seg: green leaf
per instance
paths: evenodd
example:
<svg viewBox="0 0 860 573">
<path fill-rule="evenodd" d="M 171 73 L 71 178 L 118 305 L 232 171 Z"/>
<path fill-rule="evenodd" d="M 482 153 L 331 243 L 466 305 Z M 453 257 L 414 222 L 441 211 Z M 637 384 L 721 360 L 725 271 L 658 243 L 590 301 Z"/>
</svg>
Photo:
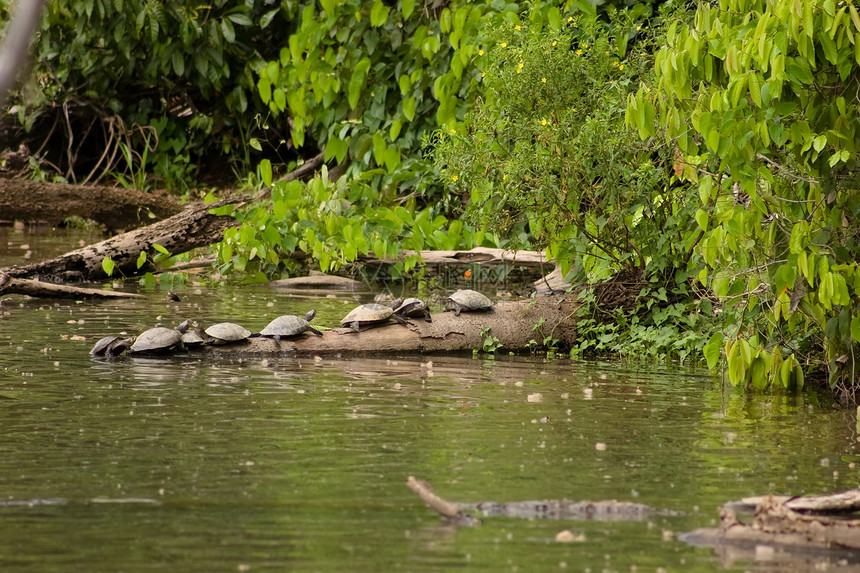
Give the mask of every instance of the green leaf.
<svg viewBox="0 0 860 573">
<path fill-rule="evenodd" d="M 103 270 L 108 277 L 112 276 L 113 272 L 115 268 L 115 262 L 109 257 L 103 257 L 101 265 Z"/>
<path fill-rule="evenodd" d="M 375 0 L 370 12 L 370 22 L 372 26 L 377 27 L 382 26 L 387 20 L 390 8 L 380 0 Z"/>
<path fill-rule="evenodd" d="M 152 248 L 158 252 L 168 256 L 170 255 L 169 251 L 163 246 L 157 243 L 153 243 Z"/>
<path fill-rule="evenodd" d="M 415 97 L 409 96 L 411 97 L 404 98 L 402 102 L 403 115 L 408 121 L 412 121 L 415 116 Z"/>
<path fill-rule="evenodd" d="M 268 187 L 272 185 L 273 176 L 272 167 L 271 163 L 269 159 L 262 159 L 259 165 L 259 169 L 262 182 Z"/>
<path fill-rule="evenodd" d="M 246 14 L 240 13 L 233 13 L 226 16 L 234 23 L 243 26 L 252 26 L 253 24 L 252 20 Z"/>
<path fill-rule="evenodd" d="M 720 358 L 724 340 L 723 336 L 718 333 L 714 333 L 704 347 L 703 352 L 706 359 L 709 370 L 713 371 L 718 363 Z"/>
<path fill-rule="evenodd" d="M 556 6 L 551 6 L 547 14 L 547 21 L 551 30 L 557 31 L 561 29 L 561 14 L 559 8 Z"/>
<path fill-rule="evenodd" d="M 404 20 L 408 19 L 412 14 L 414 10 L 415 4 L 415 0 L 402 0 L 402 12 Z"/>
<path fill-rule="evenodd" d="M 172 66 L 176 75 L 180 76 L 184 76 L 185 67 L 184 54 L 179 50 L 175 50 L 171 58 Z"/>
<path fill-rule="evenodd" d="M 146 251 L 141 251 L 136 261 L 136 267 L 137 269 L 141 269 L 146 263 L 147 259 L 147 255 Z"/>
<path fill-rule="evenodd" d="M 221 20 L 221 31 L 224 38 L 227 42 L 231 44 L 235 42 L 235 32 L 234 28 L 232 24 L 227 18 Z"/>
<path fill-rule="evenodd" d="M 698 209 L 695 214 L 695 220 L 704 232 L 708 230 L 709 215 L 702 209 Z"/>
</svg>

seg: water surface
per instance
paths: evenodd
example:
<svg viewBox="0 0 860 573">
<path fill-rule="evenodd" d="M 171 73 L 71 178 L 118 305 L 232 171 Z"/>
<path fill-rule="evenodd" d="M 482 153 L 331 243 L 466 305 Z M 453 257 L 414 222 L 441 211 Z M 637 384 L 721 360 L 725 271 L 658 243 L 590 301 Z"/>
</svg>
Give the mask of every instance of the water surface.
<svg viewBox="0 0 860 573">
<path fill-rule="evenodd" d="M 0 567 L 4 571 L 512 571 L 658 571 L 774 570 L 774 566 L 722 558 L 712 551 L 677 542 L 673 534 L 715 524 L 718 505 L 747 495 L 825 493 L 857 486 L 857 426 L 852 414 L 812 391 L 799 396 L 766 397 L 740 394 L 703 370 L 520 357 L 394 356 L 389 359 L 273 357 L 267 360 L 126 358 L 109 363 L 90 360 L 88 350 L 100 336 L 176 322 L 191 315 L 206 323 L 233 319 L 256 331 L 277 315 L 317 308 L 319 325 L 333 326 L 357 298 L 351 295 L 317 299 L 286 295 L 258 285 L 212 289 L 192 279 L 178 288 L 182 303 L 166 303 L 162 286 L 117 285 L 152 295 L 146 302 L 57 302 L 9 297 L 0 307 Z M 447 526 L 404 485 L 409 474 L 428 480 L 445 499 L 467 502 L 542 499 L 617 499 L 685 512 L 636 522 L 587 522 L 491 518 L 482 527 L 457 529 Z M 563 529 L 571 530 L 579 540 L 565 545 L 552 540 Z"/>
</svg>

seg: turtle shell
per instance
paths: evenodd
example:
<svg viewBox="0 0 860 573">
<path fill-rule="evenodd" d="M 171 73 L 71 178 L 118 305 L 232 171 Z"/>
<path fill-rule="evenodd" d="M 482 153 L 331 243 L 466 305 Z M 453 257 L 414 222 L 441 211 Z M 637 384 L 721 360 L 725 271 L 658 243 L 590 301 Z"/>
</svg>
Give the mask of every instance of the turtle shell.
<svg viewBox="0 0 860 573">
<path fill-rule="evenodd" d="M 394 310 L 390 307 L 385 305 L 374 303 L 370 303 L 356 307 L 341 320 L 342 326 L 348 326 L 356 322 L 362 325 L 367 324 L 378 323 L 386 321 L 394 315 Z"/>
<path fill-rule="evenodd" d="M 129 349 L 129 353 L 155 352 L 168 349 L 180 343 L 182 338 L 182 334 L 179 330 L 163 327 L 156 327 L 147 330 L 140 334 Z"/>
<path fill-rule="evenodd" d="M 432 322 L 430 311 L 426 302 L 414 297 L 403 299 L 398 299 L 392 303 L 392 307 L 396 316 L 407 317 L 423 316 L 426 322 Z"/>
<path fill-rule="evenodd" d="M 240 325 L 229 322 L 222 322 L 210 326 L 205 330 L 205 334 L 210 338 L 210 342 L 216 344 L 221 344 L 229 342 L 237 342 L 247 339 L 252 333 L 248 330 Z"/>
<path fill-rule="evenodd" d="M 283 315 L 276 318 L 269 323 L 265 328 L 260 331 L 259 336 L 268 337 L 279 339 L 283 337 L 288 337 L 297 336 L 307 331 L 310 331 L 318 335 L 322 335 L 322 333 L 311 326 L 309 322 L 315 317 L 316 312 L 312 308 L 303 318 L 295 315 Z"/>
<path fill-rule="evenodd" d="M 133 344 L 134 339 L 125 338 L 117 336 L 106 336 L 96 342 L 89 354 L 94 357 L 117 356 L 129 348 Z"/>
<path fill-rule="evenodd" d="M 186 332 L 182 334 L 182 341 L 184 345 L 199 345 L 204 343 L 206 339 L 206 334 L 204 331 L 196 321 L 192 321 L 190 326 Z"/>
<path fill-rule="evenodd" d="M 394 309 L 394 313 L 404 316 L 423 315 L 427 309 L 427 303 L 417 298 L 411 297 L 402 300 L 398 299 L 399 304 Z"/>
<path fill-rule="evenodd" d="M 467 289 L 455 291 L 446 301 L 446 310 L 454 310 L 457 315 L 462 311 L 480 311 L 490 309 L 493 305 L 492 301 L 484 295 L 476 291 Z"/>
</svg>

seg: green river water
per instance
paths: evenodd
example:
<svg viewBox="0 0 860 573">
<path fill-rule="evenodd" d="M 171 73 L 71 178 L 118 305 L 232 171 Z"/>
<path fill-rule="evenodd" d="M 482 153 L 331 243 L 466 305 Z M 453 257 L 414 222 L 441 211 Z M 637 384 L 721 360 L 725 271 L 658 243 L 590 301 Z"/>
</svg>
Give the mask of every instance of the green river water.
<svg viewBox="0 0 860 573">
<path fill-rule="evenodd" d="M 177 289 L 182 303 L 167 304 L 163 288 L 130 282 L 123 287 L 152 295 L 147 301 L 89 302 L 3 299 L 0 312 L 0 571 L 519 571 L 782 571 L 789 564 L 723 554 L 677 541 L 675 534 L 717 524 L 717 506 L 748 495 L 827 493 L 858 486 L 858 437 L 854 412 L 811 390 L 797 396 L 760 396 L 737 392 L 701 369 L 518 357 L 398 356 L 387 359 L 160 359 L 124 358 L 110 363 L 91 360 L 87 352 L 98 337 L 196 317 L 205 323 L 232 319 L 256 331 L 276 315 L 318 309 L 317 325 L 332 326 L 357 300 L 350 295 L 312 299 L 283 294 L 258 285 L 211 289 L 191 282 Z M 626 500 L 685 513 L 630 522 L 567 521 L 488 518 L 480 528 L 449 527 L 405 486 L 410 474 L 428 481 L 446 499 L 465 502 L 553 499 Z M 45 238 L 0 227 L 0 265 L 17 264 Z M 49 236 L 69 250 L 80 238 L 65 232 Z M 555 535 L 565 528 L 575 534 L 574 543 L 555 543 Z M 794 571 L 814 565 L 794 561 Z"/>
</svg>

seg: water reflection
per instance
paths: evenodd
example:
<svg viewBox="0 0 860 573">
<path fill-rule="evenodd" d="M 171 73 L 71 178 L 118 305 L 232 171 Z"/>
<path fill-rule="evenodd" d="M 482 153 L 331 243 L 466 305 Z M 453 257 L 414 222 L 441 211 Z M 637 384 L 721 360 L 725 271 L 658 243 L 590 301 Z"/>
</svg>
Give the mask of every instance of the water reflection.
<svg viewBox="0 0 860 573">
<path fill-rule="evenodd" d="M 399 356 L 386 359 L 273 357 L 268 359 L 128 358 L 99 363 L 87 355 L 94 342 L 107 334 L 133 335 L 142 329 L 191 317 L 206 323 L 228 319 L 258 330 L 276 315 L 318 309 L 315 324 L 334 325 L 356 301 L 348 296 L 310 301 L 257 285 L 211 290 L 190 280 L 176 288 L 182 303 L 165 302 L 166 285 L 118 285 L 152 295 L 147 301 L 75 302 L 4 300 L 0 310 L 0 495 L 0 565 L 4 570 L 185 570 L 437 571 L 452 568 L 498 571 L 561 569 L 702 571 L 754 569 L 755 555 L 729 559 L 676 541 L 673 534 L 715 524 L 718 505 L 752 494 L 826 493 L 854 487 L 858 479 L 855 417 L 816 393 L 771 397 L 740 394 L 701 370 L 521 357 Z M 683 516 L 655 516 L 641 523 L 554 522 L 492 517 L 480 528 L 450 530 L 405 486 L 407 475 L 422 476 L 445 498 L 465 502 L 547 499 L 616 499 L 685 512 Z M 581 542 L 554 543 L 555 535 L 566 527 Z"/>
</svg>

